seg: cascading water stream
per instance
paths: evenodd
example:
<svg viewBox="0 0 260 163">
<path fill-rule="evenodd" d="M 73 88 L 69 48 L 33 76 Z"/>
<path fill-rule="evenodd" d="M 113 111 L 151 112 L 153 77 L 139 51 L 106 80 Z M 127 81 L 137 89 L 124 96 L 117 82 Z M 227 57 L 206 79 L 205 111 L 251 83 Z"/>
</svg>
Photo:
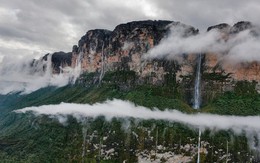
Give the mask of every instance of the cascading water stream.
<svg viewBox="0 0 260 163">
<path fill-rule="evenodd" d="M 49 79 L 47 78 L 50 78 L 52 75 L 52 63 L 51 58 L 52 60 L 52 54 L 50 54 L 47 56 L 47 60 L 45 64 L 46 64 L 45 75 L 44 74 L 45 78 Z"/>
<path fill-rule="evenodd" d="M 74 84 L 79 76 L 81 75 L 81 64 L 83 56 L 83 50 L 80 50 L 79 54 L 76 60 L 76 64 L 74 69 L 73 70 L 72 75 L 72 79 L 70 80 L 72 84 L 73 83 Z"/>
<path fill-rule="evenodd" d="M 201 74 L 201 54 L 199 54 L 197 62 L 196 75 L 195 81 L 194 94 L 194 103 L 193 108 L 195 109 L 199 109 L 200 107 L 201 100 L 200 91 Z M 200 161 L 200 144 L 201 134 L 201 130 L 199 129 L 198 146 L 198 150 L 197 163 L 201 162 Z"/>
<path fill-rule="evenodd" d="M 195 109 L 199 109 L 200 107 L 201 100 L 200 95 L 200 89 L 201 73 L 201 54 L 199 54 L 197 64 L 196 76 L 195 81 L 194 96 L 194 103 L 193 108 Z"/>
<path fill-rule="evenodd" d="M 199 132 L 198 143 L 198 148 L 197 159 L 197 163 L 200 163 L 200 146 L 201 142 L 200 144 L 201 140 L 201 131 L 199 128 Z"/>
<path fill-rule="evenodd" d="M 103 78 L 104 74 L 104 65 L 105 67 L 104 62 L 104 41 L 102 45 L 101 59 L 101 70 L 99 78 L 99 84 L 100 84 Z"/>
</svg>

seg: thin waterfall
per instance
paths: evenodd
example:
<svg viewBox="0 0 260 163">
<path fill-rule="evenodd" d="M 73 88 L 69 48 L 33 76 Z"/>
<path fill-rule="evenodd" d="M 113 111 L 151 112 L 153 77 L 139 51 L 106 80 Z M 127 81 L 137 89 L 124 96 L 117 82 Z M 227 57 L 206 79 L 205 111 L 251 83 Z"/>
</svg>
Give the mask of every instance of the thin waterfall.
<svg viewBox="0 0 260 163">
<path fill-rule="evenodd" d="M 197 64 L 196 77 L 195 81 L 194 96 L 194 103 L 193 108 L 195 109 L 199 109 L 200 107 L 201 100 L 200 93 L 200 89 L 201 73 L 201 54 L 199 54 Z"/>
<path fill-rule="evenodd" d="M 193 108 L 195 109 L 199 109 L 200 107 L 201 101 L 200 90 L 201 74 L 201 54 L 199 54 L 197 62 L 196 75 L 195 81 L 194 94 L 194 103 Z M 198 146 L 198 152 L 197 159 L 197 163 L 200 163 L 200 152 L 201 136 L 201 130 L 199 129 Z"/>
<path fill-rule="evenodd" d="M 87 127 L 83 126 L 82 130 L 83 136 L 82 151 L 82 162 L 84 163 L 86 155 L 86 148 L 87 140 L 86 142 L 87 132 Z"/>
<path fill-rule="evenodd" d="M 84 52 L 83 54 L 83 49 L 81 49 L 78 56 L 76 60 L 76 64 L 73 70 L 71 80 L 70 80 L 72 84 L 74 84 L 79 76 L 81 75 L 81 65 L 83 56 Z"/>
<path fill-rule="evenodd" d="M 50 54 L 47 56 L 47 60 L 45 64 L 46 68 L 45 66 L 45 74 L 44 75 L 45 79 L 50 79 L 52 75 L 52 63 L 51 58 L 52 60 L 52 54 Z"/>
<path fill-rule="evenodd" d="M 101 70 L 99 78 L 99 84 L 100 84 L 103 78 L 104 74 L 104 65 L 105 67 L 104 62 L 104 41 L 102 45 L 101 59 Z"/>
<path fill-rule="evenodd" d="M 198 143 L 198 148 L 197 159 L 197 163 L 200 163 L 200 152 L 201 138 L 201 131 L 199 128 L 199 132 Z"/>
</svg>

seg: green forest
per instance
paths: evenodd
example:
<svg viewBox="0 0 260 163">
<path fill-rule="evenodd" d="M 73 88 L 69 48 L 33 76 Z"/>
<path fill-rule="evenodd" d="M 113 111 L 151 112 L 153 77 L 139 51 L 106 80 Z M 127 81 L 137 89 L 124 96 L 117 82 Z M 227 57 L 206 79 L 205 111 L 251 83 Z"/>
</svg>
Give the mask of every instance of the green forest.
<svg viewBox="0 0 260 163">
<path fill-rule="evenodd" d="M 168 122 L 161 120 L 137 120 L 133 118 L 128 120 L 117 118 L 107 121 L 101 116 L 97 118 L 85 118 L 81 123 L 71 116 L 67 116 L 67 121 L 64 125 L 56 119 L 45 115 L 37 116 L 31 113 L 19 114 L 11 111 L 29 106 L 38 106 L 50 104 L 58 104 L 62 102 L 71 103 L 83 103 L 93 104 L 97 102 L 103 102 L 109 99 L 118 99 L 130 101 L 138 105 L 147 107 L 152 109 L 155 107 L 161 110 L 170 109 L 175 109 L 185 113 L 194 114 L 198 112 L 227 115 L 239 115 L 244 116 L 260 114 L 260 95 L 255 91 L 253 83 L 243 81 L 237 82 L 234 91 L 225 92 L 221 94 L 202 106 L 200 110 L 194 110 L 185 100 L 181 91 L 182 86 L 173 80 L 167 84 L 161 86 L 157 86 L 146 83 L 140 85 L 131 83 L 135 77 L 134 72 L 113 72 L 106 73 L 101 84 L 91 83 L 94 74 L 83 74 L 76 84 L 58 88 L 54 87 L 49 87 L 43 88 L 29 94 L 24 94 L 16 93 L 0 96 L 0 158 L 1 162 L 91 162 L 138 162 L 137 154 L 143 153 L 145 156 L 145 151 L 155 151 L 152 155 L 146 156 L 152 159 L 156 159 L 158 153 L 174 152 L 174 154 L 181 154 L 192 158 L 191 162 L 196 162 L 196 150 L 198 130 L 189 127 L 179 123 Z M 257 162 L 259 159 L 258 152 L 249 147 L 248 141 L 245 133 L 237 135 L 231 130 L 226 131 L 218 130 L 214 131 L 210 130 L 206 130 L 202 132 L 201 140 L 205 142 L 203 146 L 207 151 L 207 153 L 201 153 L 201 162 L 226 162 L 227 158 L 235 162 Z M 193 148 L 185 149 L 184 146 L 188 144 L 194 145 Z M 160 162 L 165 162 L 165 158 L 161 158 Z M 255 143 L 257 147 L 258 140 L 256 137 Z M 105 153 L 112 150 L 113 154 Z M 159 149 L 160 145 L 165 148 Z M 126 88 L 122 86 L 129 84 Z M 229 155 L 226 156 L 228 150 Z"/>
</svg>

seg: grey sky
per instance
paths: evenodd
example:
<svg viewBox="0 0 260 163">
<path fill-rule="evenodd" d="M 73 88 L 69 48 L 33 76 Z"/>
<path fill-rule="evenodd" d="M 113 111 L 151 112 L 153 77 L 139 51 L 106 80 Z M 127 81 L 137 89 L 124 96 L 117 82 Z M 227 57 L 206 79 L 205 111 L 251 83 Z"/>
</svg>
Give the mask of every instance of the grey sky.
<svg viewBox="0 0 260 163">
<path fill-rule="evenodd" d="M 0 0 L 0 61 L 3 56 L 18 57 L 23 57 L 29 55 L 39 56 L 48 52 L 61 51 L 71 51 L 72 45 L 76 44 L 82 35 L 84 35 L 89 29 L 102 28 L 113 30 L 116 25 L 135 20 L 142 20 L 151 19 L 153 20 L 164 19 L 176 21 L 191 25 L 201 30 L 205 30 L 209 26 L 224 22 L 231 24 L 241 20 L 246 20 L 258 23 L 260 15 L 260 0 L 168 0 L 131 0 L 127 1 L 115 0 L 30 0 L 23 1 L 19 0 Z"/>
</svg>

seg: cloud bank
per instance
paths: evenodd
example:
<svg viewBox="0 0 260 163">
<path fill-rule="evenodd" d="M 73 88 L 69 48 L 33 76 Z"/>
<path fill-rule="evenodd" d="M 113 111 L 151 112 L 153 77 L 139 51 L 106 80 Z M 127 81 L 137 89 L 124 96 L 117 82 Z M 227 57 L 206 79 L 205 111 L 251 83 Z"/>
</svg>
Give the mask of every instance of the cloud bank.
<svg viewBox="0 0 260 163">
<path fill-rule="evenodd" d="M 53 74 L 52 69 L 52 64 L 51 59 L 52 55 L 49 54 L 46 60 L 42 58 L 35 60 L 31 57 L 27 58 L 21 58 L 5 57 L 0 65 L 0 94 L 5 94 L 19 92 L 26 94 L 30 93 L 44 87 L 51 86 L 55 86 L 59 87 L 64 86 L 70 83 L 70 82 L 74 83 L 76 79 L 80 74 L 81 70 L 79 65 L 74 68 L 66 67 L 63 70 L 64 73 L 57 74 Z"/>
<path fill-rule="evenodd" d="M 236 133 L 241 133 L 242 131 L 246 131 L 248 135 L 255 134 L 260 135 L 260 116 L 228 116 L 208 114 L 203 113 L 191 114 L 186 114 L 176 110 L 169 110 L 161 111 L 155 108 L 153 110 L 141 106 L 137 106 L 130 102 L 118 100 L 114 100 L 110 101 L 107 101 L 103 103 L 97 103 L 92 105 L 86 104 L 77 104 L 63 103 L 56 105 L 45 105 L 37 107 L 29 107 L 14 111 L 17 113 L 22 113 L 31 112 L 37 116 L 42 115 L 47 115 L 58 118 L 60 122 L 64 122 L 64 116 L 71 115 L 80 121 L 87 117 L 93 117 L 104 116 L 108 121 L 112 118 L 134 118 L 146 120 L 152 119 L 157 120 L 162 120 L 181 123 L 195 128 L 206 129 L 223 130 L 227 130 L 231 129 Z"/>
<path fill-rule="evenodd" d="M 260 61 L 260 39 L 259 35 L 253 34 L 251 29 L 246 30 L 238 33 L 238 34 L 226 34 L 218 30 L 214 29 L 208 32 L 200 33 L 196 35 L 192 35 L 187 37 L 185 36 L 186 28 L 183 26 L 173 26 L 170 30 L 170 34 L 160 42 L 160 43 L 145 54 L 144 58 L 148 59 L 157 58 L 164 58 L 173 59 L 183 54 L 189 54 L 208 53 L 208 52 L 217 54 L 224 59 L 239 62 L 244 61 L 242 62 Z M 259 30 L 258 28 L 253 30 Z"/>
<path fill-rule="evenodd" d="M 66 1 L 61 0 L 49 1 L 39 1 L 29 0 L 25 1 L 15 0 L 0 0 L 1 5 L 0 10 L 0 55 L 17 56 L 25 56 L 39 54 L 45 54 L 48 52 L 61 51 L 70 51 L 72 46 L 77 43 L 80 37 L 87 31 L 91 29 L 102 28 L 112 30 L 116 25 L 130 21 L 136 20 L 159 19 L 164 19 L 183 22 L 183 23 L 192 25 L 205 31 L 208 26 L 224 22 L 231 24 L 243 20 L 259 23 L 260 8 L 260 4 L 258 0 L 252 0 L 248 1 L 240 0 L 221 0 L 215 1 L 195 0 L 188 0 L 184 1 L 180 0 L 132 0 L 127 2 L 114 0 L 92 0 L 84 1 L 80 0 Z M 22 46 L 17 47 L 18 44 Z"/>
<path fill-rule="evenodd" d="M 45 105 L 37 107 L 29 107 L 14 111 L 17 113 L 22 113 L 31 112 L 37 116 L 43 115 L 47 115 L 52 118 L 57 118 L 60 123 L 65 123 L 68 115 L 75 117 L 79 122 L 83 122 L 85 118 L 90 117 L 95 118 L 99 116 L 104 116 L 107 120 L 111 120 L 113 118 L 124 118 L 122 119 L 134 118 L 144 120 L 154 119 L 155 120 L 163 120 L 171 122 L 176 122 L 181 123 L 193 128 L 198 128 L 202 130 L 206 129 L 217 130 L 232 130 L 235 134 L 240 134 L 245 130 L 249 145 L 253 149 L 260 149 L 260 146 L 255 144 L 255 138 L 260 139 L 260 116 L 230 116 L 207 114 L 203 113 L 191 114 L 186 114 L 176 110 L 169 110 L 161 111 L 155 108 L 153 110 L 141 106 L 137 106 L 130 102 L 118 100 L 114 100 L 110 101 L 107 101 L 103 103 L 97 103 L 92 105 L 86 104 L 77 104 L 63 103 L 56 105 Z"/>
</svg>

